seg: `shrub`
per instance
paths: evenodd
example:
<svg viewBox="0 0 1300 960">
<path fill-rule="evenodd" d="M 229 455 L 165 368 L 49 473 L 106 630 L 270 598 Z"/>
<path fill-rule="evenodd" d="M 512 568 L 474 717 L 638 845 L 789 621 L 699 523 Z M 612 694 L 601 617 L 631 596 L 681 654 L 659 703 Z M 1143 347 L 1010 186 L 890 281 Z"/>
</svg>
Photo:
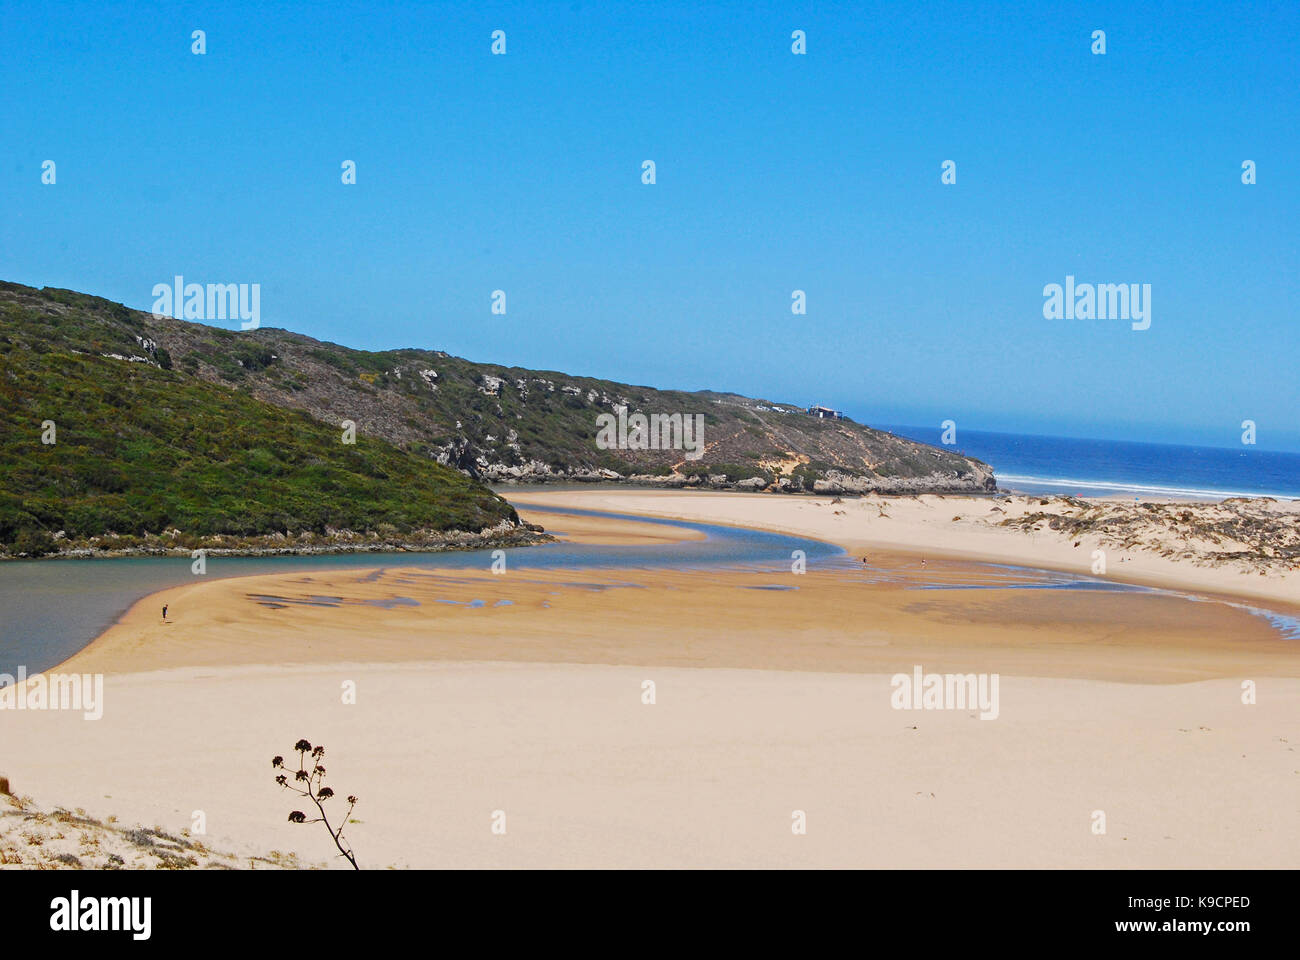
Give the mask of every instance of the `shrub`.
<svg viewBox="0 0 1300 960">
<path fill-rule="evenodd" d="M 53 552 L 55 548 L 54 540 L 48 532 L 42 529 L 32 529 L 28 528 L 19 532 L 12 543 L 11 552 L 25 554 L 30 557 L 40 557 Z"/>
</svg>

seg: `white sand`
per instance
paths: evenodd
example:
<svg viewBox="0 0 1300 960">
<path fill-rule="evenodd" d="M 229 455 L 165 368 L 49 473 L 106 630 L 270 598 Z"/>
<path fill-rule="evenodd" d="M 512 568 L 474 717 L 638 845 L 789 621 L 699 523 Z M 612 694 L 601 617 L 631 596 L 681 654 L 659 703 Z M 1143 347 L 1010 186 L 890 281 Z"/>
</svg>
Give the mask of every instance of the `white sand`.
<svg viewBox="0 0 1300 960">
<path fill-rule="evenodd" d="M 274 787 L 270 758 L 301 736 L 325 744 L 329 784 L 361 798 L 350 834 L 363 867 L 1294 867 L 1300 857 L 1298 680 L 1260 680 L 1258 706 L 1244 706 L 1234 680 L 1158 686 L 1002 677 L 998 720 L 978 720 L 967 711 L 895 711 L 886 676 L 731 670 L 465 663 L 453 664 L 183 670 L 110 678 L 106 717 L 93 723 L 68 714 L 14 714 L 7 718 L 16 789 L 86 807 L 91 814 L 123 813 L 178 831 L 203 809 L 212 846 L 238 853 L 295 852 L 307 863 L 327 859 L 331 845 L 321 826 L 286 823 L 295 799 Z M 345 707 L 338 692 L 345 679 L 358 682 L 359 703 Z M 642 680 L 656 682 L 657 704 L 641 704 Z M 807 813 L 807 836 L 790 832 L 795 809 Z M 494 810 L 506 811 L 506 836 L 489 830 Z M 1106 811 L 1107 834 L 1090 832 L 1094 810 Z"/>
<path fill-rule="evenodd" d="M 361 798 L 349 835 L 364 867 L 1294 867 L 1300 860 L 1300 712 L 1300 680 L 1284 643 L 1263 659 L 1241 658 L 1243 676 L 1159 685 L 1071 678 L 1116 658 L 1128 640 L 1125 626 L 1091 644 L 1032 643 L 1036 657 L 1057 657 L 1061 674 L 1001 677 L 999 719 L 977 720 L 970 711 L 895 711 L 884 673 L 773 669 L 734 668 L 469 661 L 480 642 L 511 643 L 517 638 L 464 634 L 449 617 L 428 619 L 442 649 L 463 650 L 459 660 L 331 664 L 327 652 L 354 654 L 370 630 L 379 646 L 410 643 L 385 629 L 413 613 L 376 610 L 348 626 L 350 642 L 333 648 L 306 613 L 200 600 L 230 593 L 215 585 L 188 587 L 186 614 L 167 629 L 192 632 L 193 643 L 171 644 L 194 665 L 150 672 L 131 667 L 161 655 L 157 630 L 124 620 L 111 641 L 81 657 L 107 671 L 105 717 L 87 722 L 79 713 L 4 712 L 3 769 L 18 794 L 180 833 L 203 810 L 211 847 L 245 856 L 290 851 L 309 864 L 332 858 L 324 828 L 286 822 L 302 801 L 275 788 L 270 760 L 302 737 L 327 746 L 328 785 Z M 530 493 L 517 499 L 766 527 L 868 549 L 914 550 L 1077 570 L 1079 554 L 1055 535 L 1038 537 L 950 519 L 986 507 L 955 497 L 887 501 L 888 520 L 873 502 L 713 494 L 586 491 Z M 1140 555 L 1124 575 L 1232 593 L 1290 597 L 1293 576 L 1252 577 Z M 643 649 L 663 659 L 698 636 L 689 610 L 666 609 L 652 621 L 663 636 Z M 846 638 L 803 623 L 800 643 L 824 643 L 827 662 L 836 662 Z M 588 617 L 569 623 L 579 644 L 619 637 Z M 712 635 L 738 624 L 732 649 L 744 649 L 745 623 L 712 608 Z M 885 639 L 903 659 L 934 648 L 893 633 Z M 279 664 L 265 659 L 268 629 L 283 648 Z M 938 591 L 925 600 L 963 610 L 954 593 Z M 1257 682 L 1258 704 L 1241 703 L 1241 681 Z M 644 679 L 657 683 L 657 704 L 640 702 Z M 790 832 L 795 810 L 807 815 L 807 836 Z M 506 835 L 490 832 L 495 810 L 506 812 Z M 357 683 L 358 704 L 341 703 L 346 681 Z M 538 617 L 539 638 L 567 624 Z M 1091 831 L 1098 809 L 1107 816 L 1104 836 Z M 988 626 L 990 644 L 1004 643 L 1004 629 Z M 1221 667 L 1233 636 L 1213 650 Z M 831 604 L 825 622 L 845 630 Z M 255 665 L 226 666 L 239 655 Z"/>
<path fill-rule="evenodd" d="M 765 529 L 837 543 L 856 555 L 878 549 L 1018 565 L 1092 575 L 1092 551 L 1104 546 L 1094 538 L 1073 538 L 1049 529 L 1032 534 L 991 524 L 1032 511 L 1055 512 L 1061 505 L 1042 506 L 1038 497 L 993 498 L 960 496 L 879 497 L 847 498 L 837 505 L 832 497 L 817 497 L 689 491 L 637 491 L 600 488 L 587 491 L 512 490 L 508 497 L 526 514 L 526 505 L 563 506 Z M 1105 546 L 1108 577 L 1113 580 L 1300 604 L 1300 570 L 1279 570 L 1263 576 L 1230 566 L 1203 566 L 1164 557 L 1153 551 Z M 1300 501 L 1276 505 L 1273 509 L 1293 515 L 1300 525 Z M 1171 536 L 1152 535 L 1161 544 L 1177 545 Z M 546 524 L 546 514 L 539 513 L 532 518 Z"/>
</svg>

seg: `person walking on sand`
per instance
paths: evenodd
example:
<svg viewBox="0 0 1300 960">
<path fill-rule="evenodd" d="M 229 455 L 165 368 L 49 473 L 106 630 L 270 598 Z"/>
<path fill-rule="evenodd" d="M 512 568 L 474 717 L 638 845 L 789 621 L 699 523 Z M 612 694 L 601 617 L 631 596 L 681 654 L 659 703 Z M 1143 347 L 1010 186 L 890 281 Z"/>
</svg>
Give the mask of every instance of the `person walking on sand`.
<svg viewBox="0 0 1300 960">
<path fill-rule="evenodd" d="M 168 604 L 164 604 L 162 608 L 162 617 L 164 621 L 166 621 L 168 608 Z"/>
</svg>

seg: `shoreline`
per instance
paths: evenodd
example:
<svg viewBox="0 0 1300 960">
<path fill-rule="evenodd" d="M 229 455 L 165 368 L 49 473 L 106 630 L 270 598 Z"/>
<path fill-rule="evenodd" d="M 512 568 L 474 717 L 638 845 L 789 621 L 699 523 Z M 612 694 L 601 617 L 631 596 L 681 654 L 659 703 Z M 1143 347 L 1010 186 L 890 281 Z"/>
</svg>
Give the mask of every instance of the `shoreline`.
<svg viewBox="0 0 1300 960">
<path fill-rule="evenodd" d="M 118 676 L 177 669 L 482 661 L 569 665 L 639 666 L 888 675 L 920 661 L 958 672 L 1162 685 L 1249 675 L 1300 678 L 1300 649 L 1259 616 L 1230 601 L 1197 604 L 1176 595 L 1135 592 L 1109 593 L 1103 605 L 1092 590 L 1047 590 L 985 582 L 985 570 L 958 562 L 937 561 L 925 571 L 905 557 L 901 567 L 878 580 L 864 580 L 856 570 L 810 571 L 797 577 L 772 571 L 681 571 L 640 568 L 529 571 L 498 576 L 486 571 L 394 567 L 266 574 L 204 581 L 157 591 L 133 605 L 119 621 L 49 673 Z M 915 590 L 907 582 L 923 576 L 939 589 Z M 157 613 L 163 602 L 172 610 L 166 622 Z M 665 609 L 681 611 L 665 624 Z"/>
<path fill-rule="evenodd" d="M 1128 502 L 1137 499 L 1159 502 L 1169 501 L 1182 503 L 1209 504 L 1238 499 L 1292 502 L 1300 500 L 1300 494 L 1254 492 L 1164 487 L 1143 487 L 1137 484 L 1126 485 L 1105 481 L 1088 483 L 1024 477 L 1010 480 L 1011 485 L 998 488 L 1001 494 L 1020 496 L 1072 496 L 1092 500 L 1111 500 Z M 1048 489 L 1038 490 L 1015 487 L 1016 482 Z"/>
<path fill-rule="evenodd" d="M 552 507 L 581 507 L 684 521 L 756 529 L 821 541 L 844 549 L 851 557 L 874 551 L 992 564 L 1009 564 L 1028 569 L 1092 576 L 1091 549 L 1104 547 L 1096 538 L 1083 537 L 1076 549 L 1071 538 L 1029 534 L 997 527 L 959 531 L 965 536 L 955 536 L 942 508 L 976 504 L 984 514 L 1008 499 L 945 494 L 910 497 L 862 497 L 846 499 L 822 495 L 801 497 L 789 510 L 744 510 L 746 498 L 772 499 L 774 495 L 701 491 L 660 493 L 608 490 L 604 491 L 530 491 L 511 501 L 522 514 L 530 504 Z M 1259 577 L 1229 569 L 1167 559 L 1143 550 L 1117 550 L 1102 579 L 1237 600 L 1270 601 L 1300 615 L 1300 567 Z M 896 523 L 869 523 L 880 515 L 854 519 L 869 521 L 850 526 L 846 503 L 868 514 L 871 508 L 903 513 Z M 836 523 L 807 515 L 808 505 L 816 509 L 840 507 L 845 521 Z M 1064 503 L 1063 497 L 1016 495 L 1021 506 Z M 1107 498 L 1094 501 L 1102 504 L 1116 502 Z M 1184 506 L 1181 501 L 1166 501 L 1170 505 Z M 1300 524 L 1300 503 L 1294 507 Z"/>
<path fill-rule="evenodd" d="M 720 492 L 650 493 L 656 503 L 648 504 L 634 491 L 579 491 L 536 491 L 514 503 L 521 517 L 558 523 L 559 542 L 617 545 L 652 544 L 665 545 L 704 538 L 698 531 L 671 525 L 673 521 L 706 523 L 741 530 L 761 530 L 820 542 L 844 550 L 850 559 L 868 550 L 873 560 L 913 565 L 912 576 L 922 573 L 926 557 L 935 564 L 962 570 L 971 566 L 1011 567 L 1031 577 L 1052 572 L 1087 576 L 1087 572 L 1042 555 L 1026 535 L 1011 532 L 1003 550 L 932 549 L 886 537 L 863 541 L 825 522 L 836 510 L 813 517 L 717 516 L 718 500 L 738 497 L 744 506 L 755 502 L 757 495 Z M 193 592 L 213 588 L 230 596 L 261 585 L 276 585 L 295 578 L 338 584 L 376 571 L 358 556 L 359 564 L 324 571 L 238 575 L 175 585 L 143 595 L 128 606 L 85 646 L 45 672 L 54 673 L 83 663 L 121 633 L 147 631 L 155 618 L 149 611 L 166 603 L 175 611 Z M 1271 583 L 1253 591 L 1238 586 L 1223 570 L 1212 570 L 1208 583 L 1179 571 L 1179 576 L 1143 576 L 1135 566 L 1103 580 L 1158 590 L 1168 597 L 1200 598 L 1229 606 L 1256 610 L 1251 604 L 1268 603 L 1268 612 L 1300 619 L 1300 605 Z M 642 580 L 671 585 L 672 578 L 639 568 L 586 568 L 552 577 L 562 582 L 565 576 L 588 581 L 612 575 L 635 575 Z M 384 569 L 392 575 L 474 580 L 473 570 L 403 567 L 388 564 Z M 839 500 L 807 496 L 794 511 L 834 506 Z M 628 519 L 565 513 L 565 508 L 624 514 Z M 725 579 L 724 569 L 704 568 L 711 577 Z M 637 523 L 636 514 L 656 519 L 660 523 Z M 901 528 L 909 536 L 916 534 L 915 523 Z M 547 508 L 529 514 L 529 505 Z M 863 498 L 862 504 L 874 504 L 873 498 Z M 217 584 L 235 584 L 222 590 Z M 746 663 L 725 663 L 742 668 Z"/>
<path fill-rule="evenodd" d="M 193 553 L 201 550 L 207 557 L 234 557 L 323 556 L 392 552 L 435 553 L 476 550 L 497 547 L 515 547 L 552 542 L 553 538 L 544 532 L 521 525 L 517 530 L 473 533 L 458 531 L 422 540 L 383 539 L 365 534 L 338 535 L 324 543 L 316 543 L 317 535 L 305 535 L 310 542 L 292 546 L 283 545 L 289 540 L 283 535 L 237 538 L 257 542 L 234 546 L 204 545 L 201 539 L 182 536 L 191 542 L 185 545 L 138 545 L 102 549 L 97 547 L 80 546 L 52 551 L 35 556 L 24 554 L 0 555 L 0 565 L 10 561 L 105 560 L 123 558 L 192 557 Z"/>
<path fill-rule="evenodd" d="M 1297 774 L 1293 705 L 1300 696 L 1300 646 L 1236 603 L 1192 601 L 1147 591 L 1034 589 L 1051 580 L 928 549 L 930 535 L 949 531 L 955 498 L 895 505 L 887 527 L 826 498 L 739 497 L 765 514 L 755 523 L 723 494 L 658 494 L 646 516 L 770 530 L 847 547 L 917 535 L 930 563 L 912 551 L 873 546 L 870 565 L 766 569 L 510 569 L 351 566 L 205 580 L 152 593 L 58 669 L 104 676 L 104 717 L 91 723 L 74 711 L 0 711 L 6 734 L 0 765 L 17 793 L 184 836 L 194 810 L 206 813 L 212 848 L 292 866 L 329 859 L 328 839 L 285 823 L 289 799 L 273 785 L 268 759 L 302 736 L 327 747 L 331 786 L 361 796 L 350 836 L 363 868 L 769 867 L 1010 868 L 1288 867 L 1300 856 L 1300 838 L 1288 828 Z M 984 720 L 976 709 L 900 710 L 892 700 L 893 679 L 921 667 L 928 673 L 1000 676 L 997 715 Z M 536 513 L 558 531 L 605 542 L 697 534 L 661 524 Z M 519 496 L 518 502 L 568 496 L 576 508 L 637 514 L 636 493 Z M 970 523 L 965 534 L 1046 554 L 1047 538 Z M 174 770 L 199 748 L 205 762 L 182 782 Z M 791 811 L 807 813 L 808 835 L 791 839 Z M 1095 810 L 1111 819 L 1109 836 L 1090 830 Z M 506 836 L 490 831 L 496 810 L 510 818 Z M 154 607 L 165 598 L 174 606 L 165 622 Z"/>
<path fill-rule="evenodd" d="M 324 662 L 499 661 L 682 666 L 866 673 L 894 669 L 899 650 L 911 649 L 973 671 L 984 660 L 1000 673 L 1158 684 L 1226 676 L 1244 664 L 1265 675 L 1300 675 L 1294 647 L 1246 596 L 1185 582 L 1151 591 L 1111 592 L 1105 604 L 1096 604 L 1092 577 L 1065 583 L 1073 589 L 1033 590 L 1055 583 L 1028 536 L 1012 530 L 993 531 L 1020 550 L 1013 557 L 932 550 L 878 536 L 871 546 L 871 564 L 859 567 L 851 561 L 864 548 L 841 501 L 811 500 L 796 505 L 724 494 L 637 495 L 607 492 L 517 497 L 520 515 L 542 517 L 571 542 L 626 543 L 649 541 L 663 546 L 703 536 L 672 521 L 766 530 L 839 546 L 850 561 L 791 575 L 789 559 L 777 549 L 768 568 L 597 567 L 540 569 L 424 568 L 396 564 L 285 571 L 190 582 L 146 595 L 88 645 L 55 668 L 118 674 L 181 667 Z M 690 610 L 687 650 L 662 629 L 663 609 Z M 1120 629 L 1127 639 L 1104 660 L 1086 654 L 1087 645 Z M 155 612 L 163 604 L 183 614 L 186 633 L 180 638 Z M 1269 612 L 1285 616 L 1300 609 L 1271 600 Z M 610 511 L 618 517 L 564 514 L 563 509 Z M 928 584 L 957 589 L 918 595 L 911 588 Z M 910 538 L 926 531 L 911 521 L 898 528 Z M 1078 655 L 1060 658 L 1061 643 L 1080 645 Z M 915 502 L 916 509 L 955 509 L 942 497 L 938 506 Z M 1198 599 L 1210 601 L 1191 614 L 1188 604 Z M 657 515 L 658 523 L 640 523 L 633 517 Z M 732 516 L 726 508 L 752 511 L 745 517 Z"/>
</svg>

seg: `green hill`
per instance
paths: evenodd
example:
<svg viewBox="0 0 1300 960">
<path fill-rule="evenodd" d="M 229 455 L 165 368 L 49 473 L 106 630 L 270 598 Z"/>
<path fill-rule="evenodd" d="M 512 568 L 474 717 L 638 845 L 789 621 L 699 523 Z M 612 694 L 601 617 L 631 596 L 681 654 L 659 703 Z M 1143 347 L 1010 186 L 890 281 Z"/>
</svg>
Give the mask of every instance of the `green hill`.
<svg viewBox="0 0 1300 960">
<path fill-rule="evenodd" d="M 0 510 L 0 550 L 37 555 L 79 544 L 123 548 L 186 548 L 202 545 L 296 547 L 338 546 L 347 540 L 346 529 L 361 546 L 369 539 L 428 547 L 447 543 L 452 532 L 475 533 L 490 526 L 525 535 L 510 504 L 467 475 L 378 439 L 358 434 L 355 445 L 343 444 L 341 431 L 300 411 L 281 408 L 174 369 L 102 357 L 101 348 L 121 348 L 121 338 L 98 341 L 96 326 L 74 315 L 66 320 L 56 313 L 34 326 L 29 312 L 7 302 L 0 305 Z M 55 443 L 42 443 L 45 422 L 53 422 Z M 129 330 L 133 316 L 122 310 L 118 319 Z"/>
<path fill-rule="evenodd" d="M 101 299 L 67 291 L 0 284 L 0 316 L 21 327 L 26 345 L 63 343 L 88 353 L 128 357 L 232 388 L 277 406 L 302 410 L 327 423 L 353 420 L 360 431 L 490 481 L 606 480 L 664 484 L 828 492 L 957 492 L 995 489 L 989 466 L 951 450 L 917 443 L 847 420 L 820 420 L 794 405 L 711 391 L 668 391 L 561 373 L 473 362 L 437 351 L 412 348 L 368 353 L 270 327 L 244 332 L 154 316 Z M 699 460 L 689 460 L 678 450 L 599 449 L 597 417 L 619 410 L 703 416 L 706 450 Z"/>
<path fill-rule="evenodd" d="M 0 391 L 7 413 L 0 435 L 0 543 L 40 548 L 59 530 L 75 541 L 111 533 L 151 538 L 173 528 L 187 536 L 268 537 L 309 533 L 337 539 L 339 529 L 370 533 L 472 531 L 518 521 L 510 507 L 478 482 L 603 481 L 793 492 L 973 492 L 997 488 L 990 467 L 954 451 L 923 445 L 844 419 L 818 419 L 797 406 L 712 391 L 664 391 L 593 378 L 474 362 L 429 350 L 360 351 L 271 327 L 243 332 L 152 315 L 97 297 L 64 290 L 0 283 Z M 699 417 L 703 425 L 704 455 L 692 459 L 680 449 L 601 449 L 598 418 L 621 412 Z M 40 423 L 55 420 L 58 444 L 42 446 Z M 341 422 L 356 423 L 356 446 L 340 443 Z"/>
</svg>

